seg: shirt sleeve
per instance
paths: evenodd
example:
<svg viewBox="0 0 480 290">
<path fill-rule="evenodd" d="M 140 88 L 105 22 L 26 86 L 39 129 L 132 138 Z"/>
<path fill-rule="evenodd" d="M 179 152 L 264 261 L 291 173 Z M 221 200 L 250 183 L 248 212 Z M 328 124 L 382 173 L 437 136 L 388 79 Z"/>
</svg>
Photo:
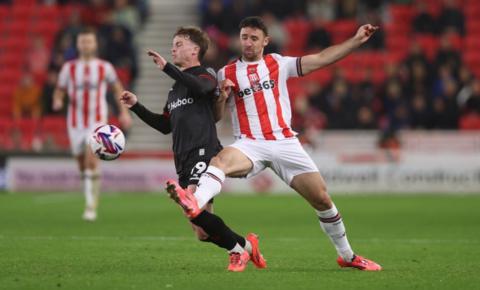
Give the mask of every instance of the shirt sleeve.
<svg viewBox="0 0 480 290">
<path fill-rule="evenodd" d="M 151 127 L 159 131 L 164 134 L 169 134 L 172 130 L 170 123 L 170 118 L 169 113 L 165 105 L 163 114 L 154 113 L 149 110 L 139 102 L 138 102 L 129 109 L 134 112 L 140 119 Z"/>
<path fill-rule="evenodd" d="M 206 70 L 198 71 L 191 73 L 184 72 L 178 69 L 177 67 L 170 63 L 167 63 L 164 68 L 164 72 L 168 75 L 173 79 L 183 84 L 190 89 L 198 93 L 203 96 L 213 92 L 217 86 L 217 81 L 214 75 Z"/>
<path fill-rule="evenodd" d="M 69 73 L 69 69 L 70 65 L 69 63 L 65 63 L 62 67 L 57 81 L 57 87 L 61 89 L 66 90 L 68 85 Z"/>
<path fill-rule="evenodd" d="M 105 78 L 108 84 L 112 84 L 116 82 L 118 79 L 117 73 L 116 73 L 115 69 L 111 63 L 107 63 L 106 65 L 105 72 Z"/>
<path fill-rule="evenodd" d="M 281 64 L 287 72 L 287 76 L 290 77 L 299 77 L 303 76 L 303 74 L 301 68 L 301 57 L 282 56 L 278 55 L 276 56 L 280 58 L 280 61 Z"/>
</svg>

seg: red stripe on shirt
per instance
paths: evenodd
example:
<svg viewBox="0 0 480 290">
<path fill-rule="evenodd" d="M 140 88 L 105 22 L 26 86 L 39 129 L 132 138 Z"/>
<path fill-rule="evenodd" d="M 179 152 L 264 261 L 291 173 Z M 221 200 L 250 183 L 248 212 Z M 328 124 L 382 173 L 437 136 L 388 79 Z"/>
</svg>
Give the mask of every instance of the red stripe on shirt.
<svg viewBox="0 0 480 290">
<path fill-rule="evenodd" d="M 76 96 L 77 90 L 75 74 L 76 68 L 76 63 L 72 62 L 70 66 L 70 76 L 73 86 L 73 91 L 71 96 L 70 111 L 71 109 L 70 119 L 71 125 L 74 129 L 77 126 L 76 121 L 77 123 L 77 118 L 76 114 L 77 108 L 77 103 Z"/>
<path fill-rule="evenodd" d="M 225 78 L 230 80 L 235 84 L 234 90 L 235 98 L 235 102 L 240 129 L 240 133 L 246 136 L 251 139 L 255 139 L 252 134 L 246 111 L 244 99 L 238 96 L 239 90 L 239 86 L 236 74 L 236 63 L 225 66 Z"/>
<path fill-rule="evenodd" d="M 262 86 L 260 80 L 257 69 L 257 64 L 253 65 L 247 65 L 247 77 L 250 83 L 250 86 L 254 92 L 253 91 L 253 95 L 258 115 L 260 122 L 260 126 L 262 130 L 263 137 L 267 140 L 277 140 L 273 134 L 272 127 L 270 122 L 268 110 L 265 99 Z"/>
<path fill-rule="evenodd" d="M 89 81 L 90 73 L 90 66 L 87 62 L 85 65 L 84 72 L 83 101 L 83 115 L 84 127 L 88 129 L 88 118 L 89 114 L 90 90 L 90 79 Z"/>
<path fill-rule="evenodd" d="M 294 136 L 292 132 L 285 122 L 283 117 L 282 106 L 281 108 L 279 89 L 279 67 L 278 62 L 270 55 L 265 56 L 265 60 L 269 73 L 270 80 L 274 81 L 273 93 L 276 105 L 276 112 L 278 120 L 279 126 L 282 128 L 282 132 L 285 137 L 289 138 Z"/>
<path fill-rule="evenodd" d="M 104 64 L 100 62 L 98 68 L 99 72 L 97 88 L 96 99 L 96 122 L 100 122 L 101 120 L 101 89 L 104 78 L 105 73 L 105 69 Z"/>
</svg>

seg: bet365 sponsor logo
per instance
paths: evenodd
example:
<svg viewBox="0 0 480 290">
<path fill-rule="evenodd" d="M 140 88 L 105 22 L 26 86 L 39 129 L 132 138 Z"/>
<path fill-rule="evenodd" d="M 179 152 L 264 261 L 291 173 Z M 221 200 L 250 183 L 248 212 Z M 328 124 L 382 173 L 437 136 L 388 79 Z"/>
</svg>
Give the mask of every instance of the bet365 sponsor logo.
<svg viewBox="0 0 480 290">
<path fill-rule="evenodd" d="M 257 81 L 258 82 L 253 82 L 254 84 L 250 87 L 238 92 L 238 96 L 239 98 L 243 98 L 244 96 L 248 96 L 254 93 L 262 90 L 266 90 L 275 88 L 276 84 L 274 80 L 267 80 L 261 83 Z"/>
<path fill-rule="evenodd" d="M 194 103 L 194 99 L 192 98 L 181 98 L 183 99 L 178 99 L 175 101 L 169 103 L 167 107 L 168 111 L 170 112 L 175 109 L 182 106 L 189 105 Z"/>
</svg>

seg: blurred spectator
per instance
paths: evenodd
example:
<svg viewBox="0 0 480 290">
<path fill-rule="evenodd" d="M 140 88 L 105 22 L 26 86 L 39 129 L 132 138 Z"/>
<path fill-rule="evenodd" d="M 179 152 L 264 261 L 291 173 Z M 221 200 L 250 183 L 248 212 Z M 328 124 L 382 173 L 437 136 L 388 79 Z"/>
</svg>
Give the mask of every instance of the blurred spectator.
<svg viewBox="0 0 480 290">
<path fill-rule="evenodd" d="M 461 64 L 461 57 L 459 52 L 454 49 L 447 34 L 444 34 L 440 40 L 440 46 L 436 56 L 435 63 L 438 68 L 447 65 L 455 75 L 458 72 Z"/>
<path fill-rule="evenodd" d="M 413 29 L 416 33 L 435 34 L 436 32 L 436 22 L 434 18 L 427 10 L 426 3 L 422 1 L 416 1 L 416 14 L 412 22 L 412 25 Z"/>
<path fill-rule="evenodd" d="M 416 93 L 411 102 L 410 120 L 411 120 L 410 124 L 412 129 L 429 129 L 431 126 L 431 118 L 426 96 L 419 92 L 420 93 Z"/>
<path fill-rule="evenodd" d="M 262 15 L 262 17 L 267 27 L 270 38 L 270 41 L 267 47 L 265 52 L 266 54 L 271 53 L 280 53 L 285 45 L 288 41 L 288 34 L 284 27 L 272 13 L 267 12 Z"/>
<path fill-rule="evenodd" d="M 374 113 L 369 106 L 361 106 L 358 110 L 356 114 L 357 118 L 356 123 L 354 129 L 368 130 L 372 129 L 376 129 L 378 128 Z"/>
<path fill-rule="evenodd" d="M 355 19 L 357 15 L 358 9 L 358 1 L 356 0 L 339 0 L 337 1 L 336 2 L 336 18 L 339 19 Z"/>
<path fill-rule="evenodd" d="M 48 66 L 50 59 L 50 53 L 45 44 L 43 37 L 39 36 L 34 36 L 32 40 L 31 48 L 29 50 L 27 57 L 27 62 L 28 70 L 31 71 L 33 75 L 37 78 L 41 77 L 45 72 Z"/>
<path fill-rule="evenodd" d="M 354 127 L 356 115 L 351 113 L 356 111 L 357 103 L 353 103 L 350 89 L 351 85 L 346 80 L 341 72 L 337 72 L 336 76 L 331 84 L 326 96 L 326 106 L 325 111 L 327 118 L 327 129 L 350 129 Z"/>
<path fill-rule="evenodd" d="M 202 63 L 207 67 L 211 67 L 215 69 L 216 71 L 223 67 L 228 61 L 228 59 L 226 55 L 220 52 L 216 43 L 212 41 L 209 45 L 209 47 L 205 55 Z"/>
<path fill-rule="evenodd" d="M 230 14 L 225 8 L 222 0 L 210 0 L 207 5 L 205 13 L 202 16 L 201 26 L 204 28 L 209 28 L 207 27 L 212 26 L 226 32 L 224 28 L 231 25 L 228 25 Z"/>
<path fill-rule="evenodd" d="M 367 42 L 362 45 L 362 49 L 372 49 L 379 50 L 384 48 L 385 44 L 385 30 L 383 29 L 378 29 Z M 375 10 L 371 10 L 366 13 L 366 22 L 381 27 L 383 27 L 382 21 L 380 16 L 382 15 Z"/>
<path fill-rule="evenodd" d="M 114 24 L 121 25 L 125 27 L 130 30 L 133 35 L 139 30 L 140 24 L 140 17 L 138 12 L 133 6 L 129 5 L 129 0 L 114 0 L 114 9 L 112 13 L 112 19 Z"/>
<path fill-rule="evenodd" d="M 89 0 L 89 5 L 84 5 L 81 15 L 82 23 L 87 26 L 92 26 L 97 27 L 105 23 L 110 16 L 111 10 L 108 4 L 107 0 Z"/>
<path fill-rule="evenodd" d="M 330 21 L 334 20 L 335 16 L 335 10 L 334 12 L 335 2 L 337 0 L 308 0 L 306 5 L 307 13 L 308 17 L 311 19 L 321 18 L 325 21 Z"/>
<path fill-rule="evenodd" d="M 464 92 L 465 96 L 465 100 L 463 103 L 463 107 L 466 112 L 475 112 L 480 114 L 480 80 L 476 79 L 471 81 L 468 91 Z"/>
<path fill-rule="evenodd" d="M 41 106 L 40 97 L 41 91 L 38 85 L 34 81 L 33 76 L 29 73 L 24 73 L 21 80 L 19 86 L 15 90 L 13 96 L 13 117 L 17 120 L 23 117 L 31 118 L 35 119 L 39 119 L 41 115 Z"/>
<path fill-rule="evenodd" d="M 433 112 L 433 127 L 437 129 L 458 129 L 459 112 L 458 103 L 456 99 L 457 93 L 457 84 L 454 79 L 449 79 L 445 81 L 442 94 L 434 99 Z"/>
<path fill-rule="evenodd" d="M 106 47 L 104 51 L 109 52 L 104 54 L 104 58 L 111 62 L 116 68 L 120 68 L 128 70 L 130 80 L 131 79 L 136 79 L 138 72 L 138 67 L 136 53 L 131 41 L 128 38 L 126 29 L 119 26 L 113 26 L 111 32 L 106 43 Z"/>
<path fill-rule="evenodd" d="M 55 87 L 56 89 L 57 81 L 57 77 L 58 73 L 54 70 L 49 70 L 47 76 L 45 83 L 42 90 L 41 100 L 42 104 L 42 109 L 43 115 L 61 114 L 65 114 L 66 107 L 64 106 L 63 110 L 61 112 L 55 111 L 52 110 L 53 98 L 53 94 Z"/>
<path fill-rule="evenodd" d="M 324 28 L 325 22 L 322 17 L 317 17 L 312 20 L 313 28 L 308 35 L 307 42 L 307 49 L 313 51 L 318 51 L 323 49 L 331 45 L 331 37 L 328 31 Z"/>
<path fill-rule="evenodd" d="M 68 21 L 66 26 L 58 33 L 57 32 L 56 46 L 59 43 L 61 38 L 65 35 L 69 35 L 72 39 L 76 39 L 77 34 L 81 31 L 82 27 L 81 16 L 81 12 L 80 8 L 76 7 L 75 7 L 70 15 L 67 20 Z"/>
<path fill-rule="evenodd" d="M 438 24 L 439 32 L 442 33 L 453 30 L 462 35 L 464 35 L 465 31 L 464 22 L 464 17 L 463 13 L 457 6 L 456 0 L 444 0 L 443 3 L 444 4 L 440 14 L 438 18 Z"/>
</svg>

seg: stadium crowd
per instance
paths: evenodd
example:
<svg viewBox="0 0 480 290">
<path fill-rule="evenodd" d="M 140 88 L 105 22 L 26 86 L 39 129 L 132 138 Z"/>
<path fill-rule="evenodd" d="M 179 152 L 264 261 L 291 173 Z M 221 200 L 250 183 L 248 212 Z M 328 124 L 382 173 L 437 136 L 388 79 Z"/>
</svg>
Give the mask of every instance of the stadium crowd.
<svg viewBox="0 0 480 290">
<path fill-rule="evenodd" d="M 0 46 L 0 63 L 4 66 L 8 66 L 9 70 L 3 70 L 0 74 L 0 93 L 6 96 L 5 101 L 0 107 L 0 113 L 4 116 L 0 120 L 0 149 L 25 151 L 45 149 L 49 147 L 53 150 L 69 148 L 66 136 L 65 111 L 57 112 L 52 111 L 52 96 L 56 86 L 58 73 L 65 62 L 77 57 L 75 37 L 85 27 L 96 28 L 99 44 L 99 57 L 107 60 L 113 64 L 120 79 L 125 87 L 132 88 L 138 75 L 137 49 L 135 43 L 135 36 L 142 27 L 148 16 L 148 4 L 146 0 L 91 0 L 87 1 L 71 0 L 25 0 L 21 1 L 0 1 L 0 34 L 6 39 Z M 114 115 L 118 115 L 118 108 L 112 94 L 109 94 L 109 106 Z"/>
<path fill-rule="evenodd" d="M 379 129 L 388 135 L 401 129 L 480 129 L 480 71 L 477 66 L 480 62 L 480 42 L 475 39 L 480 31 L 480 2 L 464 0 L 422 1 L 399 0 L 395 1 L 370 0 L 366 1 L 348 0 L 301 0 L 297 1 L 279 0 L 250 1 L 232 0 L 202 0 L 199 5 L 202 15 L 201 26 L 207 30 L 214 43 L 206 57 L 209 65 L 218 68 L 237 55 L 238 28 L 234 25 L 245 16 L 253 14 L 261 15 L 268 25 L 271 39 L 268 52 L 297 56 L 316 51 L 351 37 L 361 23 L 370 23 L 381 26 L 372 39 L 360 50 L 326 70 L 302 79 L 290 81 L 291 98 L 294 109 L 293 127 L 300 132 L 313 132 L 325 129 Z"/>
</svg>

